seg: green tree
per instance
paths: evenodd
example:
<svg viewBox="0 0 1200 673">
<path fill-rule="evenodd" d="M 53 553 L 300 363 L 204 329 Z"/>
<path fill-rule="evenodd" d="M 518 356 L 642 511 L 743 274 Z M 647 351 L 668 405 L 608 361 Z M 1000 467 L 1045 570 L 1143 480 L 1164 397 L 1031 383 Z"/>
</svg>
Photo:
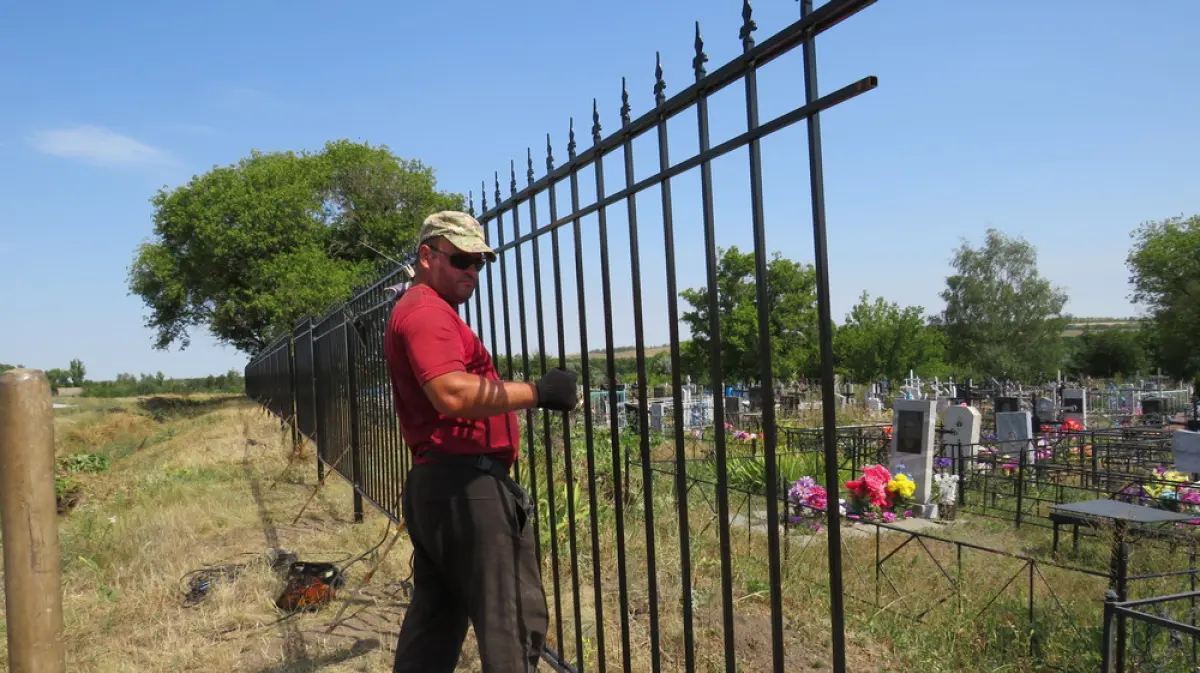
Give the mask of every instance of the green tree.
<svg viewBox="0 0 1200 673">
<path fill-rule="evenodd" d="M 463 208 L 462 195 L 438 192 L 432 170 L 418 161 L 398 159 L 388 148 L 337 140 L 316 153 L 254 153 L 236 165 L 215 168 L 173 191 L 160 190 L 154 198 L 154 239 L 138 248 L 129 273 L 129 287 L 150 309 L 146 325 L 156 331 L 155 347 L 163 350 L 174 344 L 187 348 L 190 328 L 204 325 L 221 342 L 253 354 L 309 314 L 319 314 L 374 276 L 383 266 L 392 265 L 381 253 L 398 258 L 410 251 L 420 222 L 432 211 Z"/>
<path fill-rule="evenodd" d="M 1142 336 L 1138 331 L 1115 329 L 1087 330 L 1075 339 L 1077 347 L 1073 355 L 1069 369 L 1074 373 L 1089 377 L 1104 378 L 1112 378 L 1120 376 L 1129 376 L 1148 369 L 1150 360 Z"/>
<path fill-rule="evenodd" d="M 54 368 L 44 371 L 49 380 L 51 387 L 55 390 L 71 386 L 70 377 L 70 371 L 58 368 Z"/>
<path fill-rule="evenodd" d="M 1200 373 L 1200 214 L 1188 218 L 1178 217 L 1142 224 L 1133 234 L 1134 244 L 1127 260 L 1134 289 L 1132 300 L 1146 307 L 1148 314 L 1147 328 L 1157 355 L 1156 364 L 1172 375 L 1189 378 Z"/>
<path fill-rule="evenodd" d="M 775 377 L 784 379 L 815 373 L 819 364 L 819 356 L 814 267 L 784 258 L 780 253 L 774 253 L 768 264 L 769 308 L 770 322 L 768 329 L 772 341 L 773 373 Z M 719 253 L 716 283 L 721 345 L 720 352 L 726 382 L 760 380 L 761 373 L 754 255 L 732 247 Z M 682 290 L 680 297 L 692 307 L 681 315 L 681 319 L 691 330 L 691 340 L 683 345 L 683 368 L 696 381 L 710 381 L 710 349 L 711 337 L 709 311 L 710 288 L 706 287 Z"/>
<path fill-rule="evenodd" d="M 955 272 L 946 279 L 947 287 L 941 294 L 946 303 L 944 311 L 936 320 L 945 330 L 949 359 L 969 376 L 1031 380 L 1053 374 L 1060 366 L 1063 350 L 1061 336 L 1067 322 L 1061 313 L 1068 296 L 1038 274 L 1036 249 L 1024 239 L 1007 237 L 997 230 L 989 229 L 981 248 L 973 248 L 965 241 L 954 253 L 952 260 Z"/>
<path fill-rule="evenodd" d="M 13 365 L 2 363 L 0 363 L 0 373 L 13 369 L 22 368 L 25 366 L 23 365 Z"/>
<path fill-rule="evenodd" d="M 80 359 L 72 359 L 69 364 L 68 370 L 70 385 L 74 387 L 83 387 L 86 375 L 86 368 Z"/>
<path fill-rule="evenodd" d="M 865 383 L 885 377 L 894 380 L 904 379 L 911 370 L 924 377 L 937 376 L 945 373 L 944 352 L 944 338 L 940 331 L 929 326 L 923 307 L 901 307 L 895 303 L 888 303 L 881 296 L 870 302 L 868 293 L 863 292 L 859 301 L 847 316 L 845 324 L 838 329 L 835 350 L 840 367 L 853 381 Z"/>
</svg>

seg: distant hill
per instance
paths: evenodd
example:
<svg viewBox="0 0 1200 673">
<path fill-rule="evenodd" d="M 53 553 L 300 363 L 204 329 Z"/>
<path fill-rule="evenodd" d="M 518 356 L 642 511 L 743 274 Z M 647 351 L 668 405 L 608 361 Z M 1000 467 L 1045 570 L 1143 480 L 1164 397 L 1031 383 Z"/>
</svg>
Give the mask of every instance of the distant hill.
<svg viewBox="0 0 1200 673">
<path fill-rule="evenodd" d="M 1131 318 L 1093 317 L 1076 317 L 1072 316 L 1063 334 L 1070 337 L 1077 336 L 1088 330 L 1105 330 L 1109 329 L 1126 330 L 1135 330 L 1139 328 L 1139 321 Z"/>
</svg>

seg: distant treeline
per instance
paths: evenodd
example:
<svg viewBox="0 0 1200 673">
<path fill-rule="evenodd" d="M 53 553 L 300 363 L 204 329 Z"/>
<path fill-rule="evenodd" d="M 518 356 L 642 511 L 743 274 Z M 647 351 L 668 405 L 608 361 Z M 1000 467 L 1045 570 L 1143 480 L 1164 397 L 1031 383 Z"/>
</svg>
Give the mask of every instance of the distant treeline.
<svg viewBox="0 0 1200 673">
<path fill-rule="evenodd" d="M 72 387 L 82 388 L 84 397 L 128 397 L 159 394 L 224 393 L 244 394 L 244 375 L 233 369 L 222 375 L 211 375 L 200 378 L 167 378 L 161 371 L 154 374 L 144 373 L 139 376 L 131 373 L 120 373 L 115 380 L 95 381 L 86 378 L 86 367 L 79 359 L 71 360 L 68 369 L 44 369 L 55 394 L 59 388 Z M 0 363 L 0 372 L 25 366 Z"/>
<path fill-rule="evenodd" d="M 144 373 L 139 376 L 127 373 L 119 374 L 115 381 L 87 381 L 83 387 L 85 397 L 128 397 L 161 394 L 221 393 L 240 394 L 244 393 L 244 376 L 235 370 L 231 370 L 225 374 L 208 376 L 201 378 L 167 378 L 161 371 L 153 375 Z"/>
</svg>

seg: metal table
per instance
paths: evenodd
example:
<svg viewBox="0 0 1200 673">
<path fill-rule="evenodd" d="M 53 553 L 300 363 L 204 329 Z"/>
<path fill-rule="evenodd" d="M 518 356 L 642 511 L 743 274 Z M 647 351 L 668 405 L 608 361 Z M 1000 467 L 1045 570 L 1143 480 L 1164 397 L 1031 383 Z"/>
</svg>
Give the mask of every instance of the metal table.
<svg viewBox="0 0 1200 673">
<path fill-rule="evenodd" d="M 1078 551 L 1078 526 L 1082 524 L 1094 527 L 1104 523 L 1114 531 L 1114 537 L 1110 565 L 1111 588 L 1115 589 L 1119 601 L 1127 601 L 1128 553 L 1127 536 L 1131 525 L 1153 525 L 1188 521 L 1198 518 L 1196 514 L 1176 512 L 1109 499 L 1097 499 L 1088 501 L 1051 506 L 1049 514 L 1053 527 L 1053 550 L 1057 551 L 1060 524 L 1069 524 L 1075 527 L 1074 548 Z M 1117 661 L 1122 661 L 1125 638 L 1125 619 L 1123 615 L 1118 615 Z"/>
</svg>

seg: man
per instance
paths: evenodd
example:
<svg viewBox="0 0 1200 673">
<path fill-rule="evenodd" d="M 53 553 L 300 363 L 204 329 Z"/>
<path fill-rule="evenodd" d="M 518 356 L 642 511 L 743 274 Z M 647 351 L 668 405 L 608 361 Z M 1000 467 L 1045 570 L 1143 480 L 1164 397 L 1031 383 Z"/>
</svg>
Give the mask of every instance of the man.
<svg viewBox="0 0 1200 673">
<path fill-rule="evenodd" d="M 386 330 L 385 351 L 398 418 L 414 462 L 403 491 L 403 515 L 414 549 L 414 591 L 398 640 L 394 672 L 437 673 L 454 671 L 469 621 L 474 627 L 484 673 L 533 671 L 542 650 L 548 626 L 548 614 L 531 522 L 533 503 L 507 473 L 519 455 L 518 409 L 571 410 L 577 402 L 576 374 L 553 369 L 535 383 L 502 381 L 481 341 L 459 317 L 453 308 L 469 299 L 477 287 L 479 269 L 496 258 L 479 223 L 466 213 L 445 211 L 427 217 L 420 231 L 413 283 L 396 301 Z"/>
</svg>

